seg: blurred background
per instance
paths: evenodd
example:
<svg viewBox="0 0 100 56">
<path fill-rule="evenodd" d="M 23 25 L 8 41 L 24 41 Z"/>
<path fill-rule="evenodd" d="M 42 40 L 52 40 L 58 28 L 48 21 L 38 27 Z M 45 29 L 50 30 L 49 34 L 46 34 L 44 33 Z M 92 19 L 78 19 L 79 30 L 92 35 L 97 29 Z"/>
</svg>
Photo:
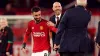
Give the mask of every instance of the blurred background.
<svg viewBox="0 0 100 56">
<path fill-rule="evenodd" d="M 13 44 L 14 52 L 14 56 L 25 56 L 20 50 L 23 38 L 24 33 L 27 26 L 27 23 L 32 19 L 31 12 L 31 8 L 35 6 L 37 6 L 41 7 L 42 11 L 42 17 L 46 19 L 47 20 L 49 20 L 50 16 L 54 15 L 53 14 L 52 8 L 52 4 L 56 1 L 60 2 L 62 4 L 63 10 L 63 14 L 64 12 L 64 11 L 70 8 L 73 8 L 75 3 L 74 0 L 0 0 L 0 18 L 7 18 L 8 20 L 9 25 L 12 29 L 14 34 L 14 46 Z M 88 2 L 87 9 L 90 10 L 92 15 L 91 20 L 88 27 L 89 36 L 90 36 L 93 40 L 96 35 L 98 26 L 98 23 L 100 19 L 100 0 L 88 0 Z M 31 41 L 30 39 L 32 38 L 29 38 L 28 43 L 29 41 L 28 45 L 28 49 L 27 54 L 26 56 L 31 56 L 30 55 L 31 53 L 30 48 L 31 50 Z M 95 55 L 96 56 L 96 55 L 98 52 L 97 50 L 99 49 L 96 49 Z"/>
</svg>

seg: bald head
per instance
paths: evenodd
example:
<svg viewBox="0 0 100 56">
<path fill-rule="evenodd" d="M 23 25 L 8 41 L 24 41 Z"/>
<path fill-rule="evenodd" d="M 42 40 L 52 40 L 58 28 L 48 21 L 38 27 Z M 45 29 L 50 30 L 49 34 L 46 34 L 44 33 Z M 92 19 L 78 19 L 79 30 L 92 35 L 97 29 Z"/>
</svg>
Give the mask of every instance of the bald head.
<svg viewBox="0 0 100 56">
<path fill-rule="evenodd" d="M 76 0 L 76 5 L 86 6 L 87 4 L 87 0 Z"/>
<path fill-rule="evenodd" d="M 1 20 L 0 18 L 0 28 L 5 28 L 3 27 L 8 26 L 8 23 L 6 18 L 2 18 Z"/>
<path fill-rule="evenodd" d="M 57 15 L 61 14 L 62 10 L 62 6 L 61 6 L 60 2 L 54 2 L 53 4 L 53 8 L 52 8 L 56 15 Z"/>
<path fill-rule="evenodd" d="M 53 5 L 54 6 L 58 5 L 61 6 L 60 2 L 54 2 Z"/>
</svg>

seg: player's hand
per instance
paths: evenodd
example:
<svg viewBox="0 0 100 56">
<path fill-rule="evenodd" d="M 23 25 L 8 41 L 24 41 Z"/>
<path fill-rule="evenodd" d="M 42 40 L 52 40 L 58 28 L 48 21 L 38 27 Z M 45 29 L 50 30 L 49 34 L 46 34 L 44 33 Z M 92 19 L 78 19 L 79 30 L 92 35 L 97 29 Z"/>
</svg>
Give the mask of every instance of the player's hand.
<svg viewBox="0 0 100 56">
<path fill-rule="evenodd" d="M 25 54 L 27 50 L 26 48 L 22 48 L 22 50 Z"/>
<path fill-rule="evenodd" d="M 54 50 L 57 51 L 60 47 L 60 45 L 58 45 L 54 44 Z"/>
<path fill-rule="evenodd" d="M 5 55 L 10 56 L 10 53 L 8 52 L 5 53 L 7 54 Z"/>
<path fill-rule="evenodd" d="M 55 26 L 55 24 L 50 21 L 48 21 L 47 24 L 49 26 Z"/>
<path fill-rule="evenodd" d="M 27 49 L 26 48 L 26 43 L 23 43 L 22 45 L 22 49 L 21 50 L 25 53 Z"/>
</svg>

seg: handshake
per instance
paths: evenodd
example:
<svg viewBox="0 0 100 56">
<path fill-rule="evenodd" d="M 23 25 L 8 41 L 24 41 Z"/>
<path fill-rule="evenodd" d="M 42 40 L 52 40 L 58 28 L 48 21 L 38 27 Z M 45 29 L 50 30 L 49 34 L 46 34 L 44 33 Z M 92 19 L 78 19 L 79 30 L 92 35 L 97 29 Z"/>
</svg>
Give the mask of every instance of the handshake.
<svg viewBox="0 0 100 56">
<path fill-rule="evenodd" d="M 58 45 L 54 44 L 54 46 L 53 50 L 58 51 L 58 50 L 60 47 L 60 45 Z"/>
</svg>

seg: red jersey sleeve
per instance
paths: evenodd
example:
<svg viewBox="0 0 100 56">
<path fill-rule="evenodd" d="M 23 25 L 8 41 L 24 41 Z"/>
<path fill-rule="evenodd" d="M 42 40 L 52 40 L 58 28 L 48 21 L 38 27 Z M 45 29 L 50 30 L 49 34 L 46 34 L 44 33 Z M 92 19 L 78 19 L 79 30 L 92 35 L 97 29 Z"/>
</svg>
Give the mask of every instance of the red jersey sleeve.
<svg viewBox="0 0 100 56">
<path fill-rule="evenodd" d="M 57 28 L 56 28 L 53 26 L 49 26 L 49 29 L 52 31 L 56 33 L 57 32 Z"/>
<path fill-rule="evenodd" d="M 31 32 L 31 22 L 28 23 L 28 29 L 27 27 L 26 31 L 24 35 L 24 39 L 23 42 L 26 43 L 29 36 Z"/>
</svg>

